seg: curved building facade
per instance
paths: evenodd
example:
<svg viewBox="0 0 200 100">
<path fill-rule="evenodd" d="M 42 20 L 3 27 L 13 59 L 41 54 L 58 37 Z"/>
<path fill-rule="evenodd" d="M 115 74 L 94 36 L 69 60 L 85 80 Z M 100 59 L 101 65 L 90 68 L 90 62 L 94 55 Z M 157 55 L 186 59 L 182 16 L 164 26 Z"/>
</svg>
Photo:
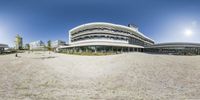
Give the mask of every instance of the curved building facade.
<svg viewBox="0 0 200 100">
<path fill-rule="evenodd" d="M 101 22 L 93 22 L 95 23 L 90 23 L 81 25 L 74 28 L 69 31 L 69 44 L 70 45 L 59 48 L 62 50 L 69 50 L 77 52 L 88 51 L 94 52 L 99 51 L 106 51 L 104 52 L 111 51 L 121 52 L 136 51 L 143 51 L 143 49 L 145 46 L 149 46 L 154 44 L 154 41 L 146 36 L 140 32 L 139 32 L 138 28 L 130 25 L 129 26 L 125 26 L 116 24 Z"/>
</svg>

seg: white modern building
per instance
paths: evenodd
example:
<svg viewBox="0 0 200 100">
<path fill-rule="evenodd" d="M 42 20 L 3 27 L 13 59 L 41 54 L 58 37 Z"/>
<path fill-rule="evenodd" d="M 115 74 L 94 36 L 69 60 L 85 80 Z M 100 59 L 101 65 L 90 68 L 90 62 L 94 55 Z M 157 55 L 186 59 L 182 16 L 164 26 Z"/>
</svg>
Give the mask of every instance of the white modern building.
<svg viewBox="0 0 200 100">
<path fill-rule="evenodd" d="M 29 43 L 30 46 L 30 50 L 46 50 L 44 42 L 43 43 L 40 39 L 39 41 L 37 41 Z"/>
<path fill-rule="evenodd" d="M 59 48 L 60 51 L 75 52 L 123 52 L 140 51 L 142 52 L 144 47 L 147 46 L 152 45 L 154 44 L 154 40 L 151 39 L 146 36 L 137 29 L 139 28 L 131 25 L 127 26 L 125 26 L 116 24 L 101 22 L 94 22 L 92 23 L 84 24 L 76 27 L 70 30 L 69 33 L 69 45 L 60 47 Z"/>
<path fill-rule="evenodd" d="M 183 55 L 200 55 L 200 43 L 196 43 L 180 42 L 172 42 L 168 43 L 161 43 L 149 46 L 144 49 L 145 52 L 157 53 L 168 54 Z"/>
<path fill-rule="evenodd" d="M 66 46 L 66 42 L 61 40 L 55 40 L 57 41 L 52 41 L 51 44 L 52 49 L 53 48 L 57 48 L 61 46 Z"/>
<path fill-rule="evenodd" d="M 0 44 L 0 54 L 2 54 L 4 52 L 5 48 L 9 48 L 7 44 Z"/>
</svg>

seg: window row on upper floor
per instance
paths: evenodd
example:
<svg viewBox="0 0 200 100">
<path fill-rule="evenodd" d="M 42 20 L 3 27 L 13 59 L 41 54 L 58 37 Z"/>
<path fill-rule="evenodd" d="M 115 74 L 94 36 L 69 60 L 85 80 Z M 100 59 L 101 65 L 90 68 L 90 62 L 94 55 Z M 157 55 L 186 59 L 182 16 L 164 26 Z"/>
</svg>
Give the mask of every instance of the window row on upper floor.
<svg viewBox="0 0 200 100">
<path fill-rule="evenodd" d="M 84 36 L 71 39 L 71 42 L 75 42 L 84 40 L 97 39 L 106 39 L 117 40 L 124 41 L 128 41 L 128 39 L 123 37 L 111 36 L 99 35 L 95 35 L 93 36 Z"/>
<path fill-rule="evenodd" d="M 117 34 L 113 34 L 99 33 L 89 33 L 87 34 L 79 35 L 75 37 L 71 37 L 72 41 L 74 39 L 88 37 L 96 37 L 97 36 L 110 38 L 114 38 L 122 40 L 126 40 L 130 38 L 134 39 L 138 39 L 136 40 L 141 41 L 148 44 L 152 44 L 152 43 L 148 41 L 142 40 L 136 38 L 123 35 Z"/>
<path fill-rule="evenodd" d="M 89 28 L 91 29 L 86 29 L 78 31 L 70 35 L 73 36 L 80 33 L 85 32 L 97 30 L 105 31 L 109 31 L 116 32 L 123 33 L 131 35 L 131 33 L 126 31 L 114 29 L 106 28 Z M 136 36 L 138 38 L 140 38 L 146 41 L 153 43 L 154 42 L 150 40 L 138 35 L 133 35 Z"/>
<path fill-rule="evenodd" d="M 143 46 L 150 45 L 150 43 L 147 43 L 138 39 L 134 38 L 123 37 L 119 36 L 109 35 L 101 35 L 97 34 L 99 35 L 90 35 L 79 37 L 78 37 L 71 39 L 71 42 L 75 42 L 84 40 L 99 39 L 115 40 L 120 41 L 125 41 L 129 43 L 130 44 L 138 45 Z"/>
</svg>

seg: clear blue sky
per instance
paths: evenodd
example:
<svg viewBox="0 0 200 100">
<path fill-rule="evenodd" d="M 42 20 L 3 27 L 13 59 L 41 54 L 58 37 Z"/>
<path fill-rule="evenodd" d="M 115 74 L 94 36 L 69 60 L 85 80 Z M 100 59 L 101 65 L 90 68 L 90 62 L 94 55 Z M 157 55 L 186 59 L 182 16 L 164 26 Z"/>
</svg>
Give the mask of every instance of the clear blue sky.
<svg viewBox="0 0 200 100">
<path fill-rule="evenodd" d="M 45 42 L 48 40 L 58 40 L 56 39 L 64 40 L 68 42 L 68 30 L 78 25 L 90 22 L 108 22 L 125 25 L 133 23 L 139 26 L 139 30 L 149 37 L 155 40 L 157 43 L 162 42 L 200 42 L 200 0 L 0 0 L 0 43 L 6 43 L 13 47 L 14 42 L 14 38 L 16 34 L 20 34 L 24 39 L 24 43 L 28 43 L 32 41 L 38 40 L 42 40 Z"/>
</svg>

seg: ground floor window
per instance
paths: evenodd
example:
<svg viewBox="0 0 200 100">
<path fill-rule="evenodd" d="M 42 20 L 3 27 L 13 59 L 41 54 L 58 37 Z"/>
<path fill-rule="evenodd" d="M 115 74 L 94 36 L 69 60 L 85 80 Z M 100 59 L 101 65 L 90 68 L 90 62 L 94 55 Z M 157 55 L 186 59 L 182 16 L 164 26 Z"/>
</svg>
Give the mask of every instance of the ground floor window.
<svg viewBox="0 0 200 100">
<path fill-rule="evenodd" d="M 78 52 L 95 52 L 93 53 L 97 52 L 106 53 L 110 52 L 115 53 L 132 52 L 143 52 L 143 48 L 139 48 L 127 47 L 110 46 L 100 46 L 96 45 L 98 46 L 83 46 L 75 47 L 63 48 L 58 51 L 63 52 L 73 53 Z"/>
</svg>

